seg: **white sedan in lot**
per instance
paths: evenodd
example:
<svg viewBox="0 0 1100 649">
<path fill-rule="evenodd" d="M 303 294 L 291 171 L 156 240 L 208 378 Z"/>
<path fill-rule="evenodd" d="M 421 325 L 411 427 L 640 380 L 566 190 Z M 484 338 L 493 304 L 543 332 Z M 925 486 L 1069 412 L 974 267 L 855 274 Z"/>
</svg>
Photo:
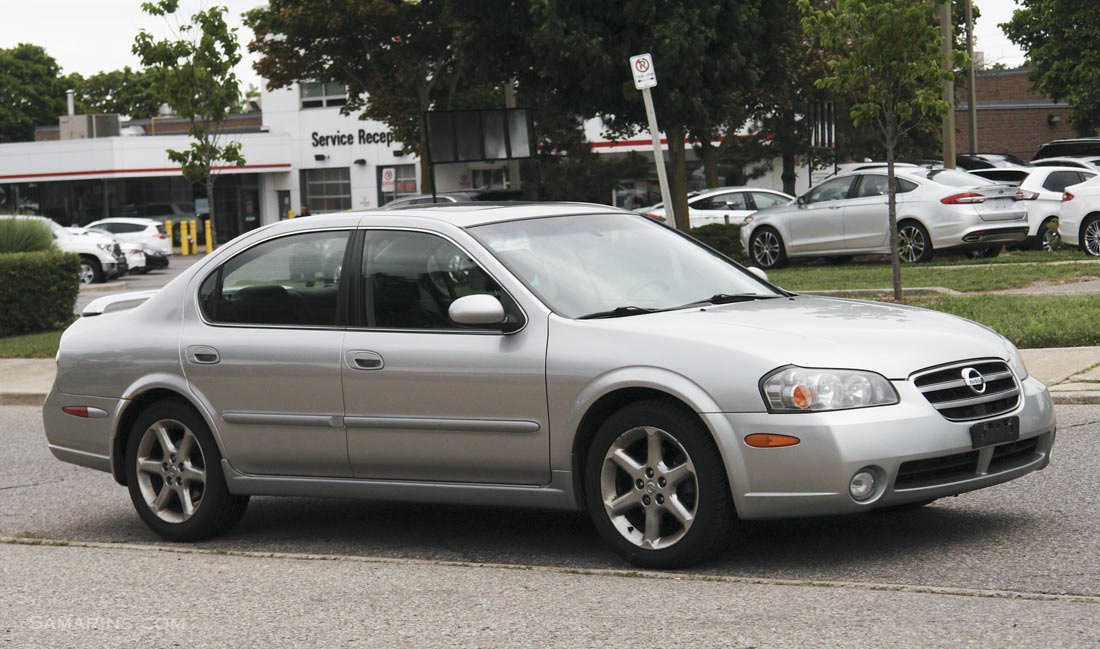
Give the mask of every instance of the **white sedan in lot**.
<svg viewBox="0 0 1100 649">
<path fill-rule="evenodd" d="M 1078 247 L 1089 255 L 1100 256 L 1100 176 L 1087 182 L 1069 188 L 1065 191 L 1059 224 L 1059 234 L 1064 242 Z"/>
<path fill-rule="evenodd" d="M 847 258 L 859 254 L 885 254 L 890 252 L 888 208 L 888 182 L 886 169 L 872 169 L 834 177 L 814 187 L 789 205 L 763 210 L 749 218 L 741 230 L 741 242 L 754 264 L 765 269 L 781 266 L 791 257 L 821 257 Z M 924 262 L 931 258 L 934 251 L 949 248 L 968 248 L 992 257 L 1006 243 L 1018 243 L 1028 235 L 1027 211 L 1017 203 L 1017 189 L 996 184 L 972 174 L 955 170 L 911 168 L 897 172 L 897 219 L 901 259 L 907 262 Z"/>
</svg>

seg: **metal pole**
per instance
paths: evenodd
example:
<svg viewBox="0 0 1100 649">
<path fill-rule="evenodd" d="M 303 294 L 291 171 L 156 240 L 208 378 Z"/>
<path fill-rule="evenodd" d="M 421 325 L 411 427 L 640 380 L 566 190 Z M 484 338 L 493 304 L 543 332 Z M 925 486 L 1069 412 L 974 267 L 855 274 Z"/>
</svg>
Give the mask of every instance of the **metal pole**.
<svg viewBox="0 0 1100 649">
<path fill-rule="evenodd" d="M 665 207 L 666 217 L 666 223 L 676 229 L 676 217 L 672 205 L 664 159 L 663 150 L 660 140 L 660 135 L 657 124 L 650 88 L 642 88 L 642 93 L 652 141 L 661 194 L 662 202 Z"/>
<path fill-rule="evenodd" d="M 970 61 L 968 76 L 968 119 L 969 153 L 973 156 L 977 151 L 977 130 L 974 49 L 972 0 L 965 0 L 966 6 L 967 51 Z"/>
<path fill-rule="evenodd" d="M 954 84 L 953 79 L 946 79 L 944 83 L 943 99 L 949 104 L 950 108 L 942 121 L 942 146 L 944 167 L 950 169 L 956 168 L 955 123 L 955 109 Z M 950 54 L 953 44 L 952 15 L 952 5 L 950 0 L 946 0 L 940 7 L 940 22 L 942 41 L 942 51 L 944 59 L 944 69 L 953 72 L 950 62 Z"/>
</svg>

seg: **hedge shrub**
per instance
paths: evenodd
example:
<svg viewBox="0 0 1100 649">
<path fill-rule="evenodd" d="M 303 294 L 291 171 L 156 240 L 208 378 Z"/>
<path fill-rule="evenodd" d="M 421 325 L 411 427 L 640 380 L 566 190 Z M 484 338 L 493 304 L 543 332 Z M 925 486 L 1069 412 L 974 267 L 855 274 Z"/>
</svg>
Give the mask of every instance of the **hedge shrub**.
<svg viewBox="0 0 1100 649">
<path fill-rule="evenodd" d="M 0 254 L 0 336 L 7 336 L 45 331 L 65 325 L 72 321 L 79 288 L 78 272 L 80 261 L 79 255 L 54 251 Z"/>
<path fill-rule="evenodd" d="M 747 261 L 747 257 L 742 247 L 740 237 L 740 225 L 715 223 L 689 229 L 688 233 L 700 241 L 736 260 L 743 262 Z"/>
<path fill-rule="evenodd" d="M 0 218 L 0 253 L 11 253 L 45 251 L 53 249 L 53 234 L 47 225 L 34 219 Z"/>
</svg>

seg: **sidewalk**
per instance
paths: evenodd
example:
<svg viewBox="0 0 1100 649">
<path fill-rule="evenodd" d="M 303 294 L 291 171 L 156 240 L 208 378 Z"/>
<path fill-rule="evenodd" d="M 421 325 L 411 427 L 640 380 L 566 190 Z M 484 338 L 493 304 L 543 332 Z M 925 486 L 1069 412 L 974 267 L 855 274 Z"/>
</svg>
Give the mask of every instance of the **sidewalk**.
<svg viewBox="0 0 1100 649">
<path fill-rule="evenodd" d="M 1100 404 L 1100 347 L 1074 347 L 1068 348 L 1030 349 L 1020 350 L 1030 373 L 1047 384 L 1050 390 L 1055 404 Z M 0 405 L 41 405 L 52 385 L 55 373 L 55 363 L 53 359 L 0 359 Z"/>
</svg>

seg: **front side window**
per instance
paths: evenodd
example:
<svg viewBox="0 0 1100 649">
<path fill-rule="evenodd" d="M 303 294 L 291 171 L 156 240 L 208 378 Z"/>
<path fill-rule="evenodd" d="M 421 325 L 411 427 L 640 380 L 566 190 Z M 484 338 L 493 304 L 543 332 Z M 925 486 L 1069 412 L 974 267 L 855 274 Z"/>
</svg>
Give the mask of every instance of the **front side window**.
<svg viewBox="0 0 1100 649">
<path fill-rule="evenodd" d="M 825 202 L 846 199 L 850 188 L 856 177 L 854 175 L 840 178 L 833 179 L 819 185 L 806 194 L 806 203 L 812 203 Z"/>
<path fill-rule="evenodd" d="M 888 179 L 886 175 L 876 174 L 867 174 L 862 176 L 862 179 L 856 193 L 856 198 L 860 198 L 884 196 L 888 194 Z"/>
<path fill-rule="evenodd" d="M 201 310 L 208 321 L 217 323 L 283 326 L 335 326 L 338 322 L 338 292 L 344 254 L 349 235 L 347 230 L 298 234 L 271 240 L 253 247 L 232 258 L 202 283 L 199 294 Z"/>
<path fill-rule="evenodd" d="M 363 292 L 361 320 L 369 327 L 391 329 L 456 329 L 465 328 L 449 320 L 448 310 L 452 302 L 467 295 L 488 294 L 507 301 L 497 283 L 463 251 L 451 242 L 436 235 L 420 232 L 381 230 L 369 230 L 365 234 L 361 284 Z"/>
</svg>

